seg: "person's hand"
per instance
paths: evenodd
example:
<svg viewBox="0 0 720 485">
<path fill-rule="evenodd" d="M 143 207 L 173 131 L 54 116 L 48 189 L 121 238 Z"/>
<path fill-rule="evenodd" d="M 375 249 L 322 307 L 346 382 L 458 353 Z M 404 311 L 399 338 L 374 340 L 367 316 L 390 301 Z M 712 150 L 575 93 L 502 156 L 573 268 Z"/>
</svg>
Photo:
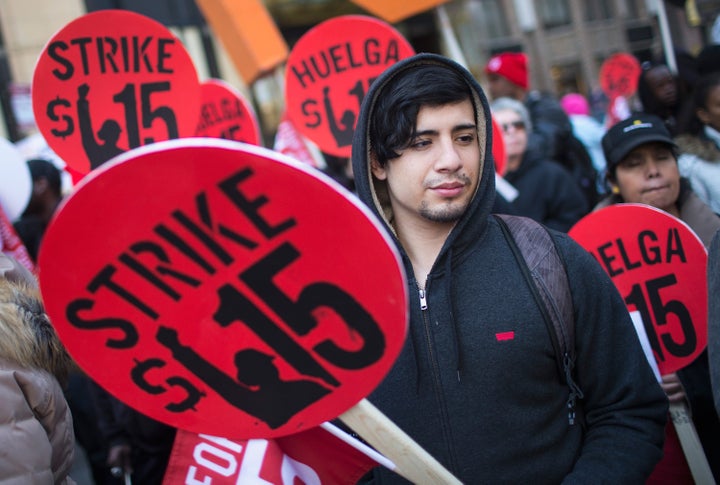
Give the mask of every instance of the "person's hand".
<svg viewBox="0 0 720 485">
<path fill-rule="evenodd" d="M 673 373 L 662 376 L 661 387 L 666 394 L 670 402 L 673 403 L 682 402 L 686 396 L 681 382 L 676 373 Z"/>
<path fill-rule="evenodd" d="M 127 444 L 120 444 L 112 446 L 109 450 L 106 463 L 111 468 L 111 472 L 115 477 L 119 477 L 126 473 L 132 473 L 131 456 L 131 447 Z"/>
</svg>

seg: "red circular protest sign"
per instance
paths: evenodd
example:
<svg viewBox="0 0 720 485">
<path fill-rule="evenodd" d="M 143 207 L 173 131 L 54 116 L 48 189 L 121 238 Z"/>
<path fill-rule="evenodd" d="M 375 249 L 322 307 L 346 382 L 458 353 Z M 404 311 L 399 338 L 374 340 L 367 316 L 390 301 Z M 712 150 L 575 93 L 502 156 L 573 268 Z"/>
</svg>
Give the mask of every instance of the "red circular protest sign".
<svg viewBox="0 0 720 485">
<path fill-rule="evenodd" d="M 601 89 L 611 100 L 619 96 L 629 97 L 636 92 L 641 69 L 639 61 L 634 55 L 626 53 L 618 53 L 611 56 L 603 62 L 600 72 L 600 79 Z"/>
<path fill-rule="evenodd" d="M 239 91 L 229 84 L 219 79 L 211 79 L 201 83 L 201 101 L 200 120 L 197 127 L 196 136 L 228 139 L 260 146 L 261 139 L 258 121 L 251 105 Z"/>
<path fill-rule="evenodd" d="M 41 53 L 33 75 L 32 90 L 33 110 L 38 127 L 50 146 L 70 167 L 84 174 L 127 150 L 162 140 L 193 136 L 197 125 L 200 102 L 200 85 L 193 62 L 181 42 L 164 25 L 144 16 L 123 10 L 103 10 L 84 15 L 71 22 L 52 37 Z"/>
<path fill-rule="evenodd" d="M 334 18 L 321 23 L 301 37 L 290 52 L 286 66 L 286 99 L 288 116 L 301 133 L 316 144 L 324 152 L 340 157 L 350 157 L 352 138 L 361 104 L 370 85 L 386 68 L 400 60 L 414 54 L 413 48 L 403 36 L 388 24 L 375 18 L 357 15 L 348 15 Z"/>
<path fill-rule="evenodd" d="M 495 119 L 491 118 L 492 128 L 492 152 L 495 164 L 495 170 L 500 176 L 504 175 L 506 167 L 506 158 L 505 145 L 502 131 L 497 123 Z"/>
<path fill-rule="evenodd" d="M 109 392 L 143 413 L 177 428 L 231 438 L 273 437 L 305 430 L 340 415 L 367 395 L 389 371 L 403 344 L 407 323 L 407 296 L 404 274 L 397 251 L 368 210 L 320 172 L 263 148 L 219 139 L 197 138 L 163 142 L 135 150 L 90 174 L 63 203 L 47 230 L 39 256 L 40 283 L 47 311 L 66 347 L 81 367 Z"/>
<path fill-rule="evenodd" d="M 700 239 L 685 223 L 663 211 L 641 204 L 618 204 L 590 214 L 582 219 L 569 231 L 569 235 L 593 255 L 610 277 L 623 297 L 630 311 L 639 311 L 661 375 L 669 374 L 684 367 L 697 358 L 707 345 L 707 288 L 706 277 L 707 253 Z"/>
</svg>

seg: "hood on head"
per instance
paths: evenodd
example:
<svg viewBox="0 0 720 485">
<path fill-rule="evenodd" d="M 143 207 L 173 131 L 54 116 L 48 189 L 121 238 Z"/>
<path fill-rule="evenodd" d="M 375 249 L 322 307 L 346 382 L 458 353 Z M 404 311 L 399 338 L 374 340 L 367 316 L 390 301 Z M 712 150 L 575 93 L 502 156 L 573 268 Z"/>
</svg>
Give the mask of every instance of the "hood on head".
<svg viewBox="0 0 720 485">
<path fill-rule="evenodd" d="M 461 232 L 470 220 L 485 220 L 490 213 L 495 198 L 494 163 L 492 156 L 492 132 L 489 105 L 486 97 L 480 86 L 469 71 L 450 59 L 440 55 L 424 53 L 407 58 L 391 66 L 373 82 L 363 102 L 354 135 L 352 149 L 352 162 L 358 197 L 386 224 L 388 230 L 394 234 L 392 227 L 393 217 L 385 182 L 375 179 L 371 171 L 371 141 L 369 135 L 371 114 L 373 114 L 378 96 L 392 79 L 398 74 L 423 64 L 441 64 L 459 72 L 466 81 L 473 95 L 473 101 L 476 111 L 476 123 L 478 127 L 478 139 L 481 160 L 480 177 L 477 190 L 468 208 L 454 228 L 448 241 L 455 238 L 454 234 Z"/>
<path fill-rule="evenodd" d="M 40 293 L 36 287 L 32 287 L 22 281 L 18 282 L 0 278 L 0 357 L 22 367 L 44 370 L 54 375 L 62 384 L 66 379 L 72 362 L 49 320 L 42 303 Z"/>
</svg>

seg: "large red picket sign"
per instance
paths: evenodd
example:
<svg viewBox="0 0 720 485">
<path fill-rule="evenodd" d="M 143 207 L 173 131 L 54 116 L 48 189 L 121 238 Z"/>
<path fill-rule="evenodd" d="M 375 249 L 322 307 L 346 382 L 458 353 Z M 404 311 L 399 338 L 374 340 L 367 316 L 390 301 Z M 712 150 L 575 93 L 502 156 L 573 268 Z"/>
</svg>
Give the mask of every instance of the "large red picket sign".
<svg viewBox="0 0 720 485">
<path fill-rule="evenodd" d="M 569 231 L 569 235 L 592 254 L 609 275 L 623 297 L 629 310 L 640 312 L 660 372 L 664 375 L 685 367 L 698 357 L 707 345 L 707 291 L 706 276 L 707 252 L 697 235 L 682 221 L 661 210 L 643 204 L 618 204 L 590 214 L 582 219 Z"/>
<path fill-rule="evenodd" d="M 131 149 L 158 141 L 193 136 L 197 125 L 200 102 L 200 84 L 192 60 L 180 41 L 163 25 L 142 15 L 123 10 L 103 10 L 84 15 L 72 21 L 52 37 L 42 51 L 33 74 L 32 89 L 33 110 L 38 127 L 52 149 L 73 169 L 83 175 L 111 158 Z"/>
<path fill-rule="evenodd" d="M 196 136 L 220 138 L 248 143 L 255 145 L 261 145 L 259 124 L 252 106 L 238 90 L 226 82 L 219 79 L 208 79 L 201 84 L 201 105 L 200 120 L 197 127 Z"/>
<path fill-rule="evenodd" d="M 361 103 L 370 85 L 386 68 L 400 60 L 414 54 L 413 48 L 403 36 L 388 24 L 375 18 L 357 15 L 348 15 L 334 18 L 321 23 L 301 37 L 291 51 L 286 64 L 286 81 L 285 96 L 289 118 L 301 133 L 316 144 L 324 152 L 341 157 L 350 157 L 351 143 Z"/>
<path fill-rule="evenodd" d="M 281 436 L 307 429 L 340 415 L 367 395 L 387 373 L 401 349 L 407 327 L 407 293 L 399 254 L 368 210 L 343 189 L 316 170 L 271 151 L 245 144 L 208 137 L 161 142 L 129 152 L 88 175 L 63 203 L 47 230 L 39 256 L 40 284 L 48 313 L 70 354 L 89 375 L 112 394 L 144 414 L 178 428 L 237 439 Z"/>
</svg>

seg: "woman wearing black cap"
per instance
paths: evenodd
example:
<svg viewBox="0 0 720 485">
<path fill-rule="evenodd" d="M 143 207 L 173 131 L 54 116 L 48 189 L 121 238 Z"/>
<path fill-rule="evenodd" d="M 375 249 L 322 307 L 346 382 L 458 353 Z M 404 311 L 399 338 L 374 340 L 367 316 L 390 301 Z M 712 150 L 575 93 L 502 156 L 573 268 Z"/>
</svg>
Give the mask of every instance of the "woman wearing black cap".
<svg viewBox="0 0 720 485">
<path fill-rule="evenodd" d="M 705 246 L 709 246 L 713 236 L 720 228 L 720 218 L 694 194 L 687 180 L 680 177 L 677 161 L 677 148 L 662 119 L 653 115 L 639 113 L 611 127 L 601 141 L 607 161 L 607 181 L 612 193 L 598 204 L 595 210 L 617 203 L 642 203 L 663 210 L 684 221 L 699 237 Z M 720 422 L 714 408 L 709 374 L 707 352 L 703 352 L 694 362 L 677 372 L 663 376 L 662 386 L 671 402 L 687 400 L 691 409 L 694 423 L 716 481 L 720 481 Z M 678 443 L 672 426 L 668 423 L 664 456 L 647 483 L 693 483 L 689 469 Z"/>
</svg>

